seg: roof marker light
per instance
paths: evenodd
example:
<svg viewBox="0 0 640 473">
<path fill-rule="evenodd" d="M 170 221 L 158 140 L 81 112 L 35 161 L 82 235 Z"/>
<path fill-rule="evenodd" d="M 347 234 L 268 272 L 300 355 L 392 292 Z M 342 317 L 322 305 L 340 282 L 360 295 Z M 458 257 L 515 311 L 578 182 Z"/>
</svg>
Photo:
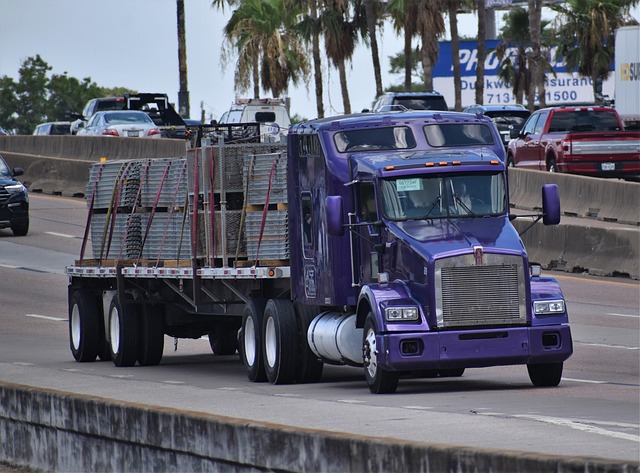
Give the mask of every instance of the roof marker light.
<svg viewBox="0 0 640 473">
<path fill-rule="evenodd" d="M 461 161 L 453 161 L 452 164 L 455 165 L 461 165 Z"/>
<path fill-rule="evenodd" d="M 491 159 L 490 164 L 495 165 L 497 165 L 501 162 L 498 160 L 492 160 Z"/>
<path fill-rule="evenodd" d="M 448 162 L 442 161 L 438 163 L 440 164 L 438 165 L 443 166 L 447 166 L 448 164 Z"/>
<path fill-rule="evenodd" d="M 385 169 L 385 170 L 390 171 L 395 169 L 395 166 L 391 165 L 390 166 L 386 166 Z"/>
<path fill-rule="evenodd" d="M 424 166 L 428 167 L 432 167 L 436 164 L 432 162 L 428 162 L 424 164 L 426 165 Z"/>
</svg>

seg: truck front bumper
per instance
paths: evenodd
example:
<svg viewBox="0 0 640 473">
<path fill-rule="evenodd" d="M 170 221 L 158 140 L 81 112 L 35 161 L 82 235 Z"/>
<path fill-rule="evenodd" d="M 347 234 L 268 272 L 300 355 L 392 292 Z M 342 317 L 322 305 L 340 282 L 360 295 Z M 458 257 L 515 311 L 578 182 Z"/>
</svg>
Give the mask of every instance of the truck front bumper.
<svg viewBox="0 0 640 473">
<path fill-rule="evenodd" d="M 395 333 L 379 334 L 377 337 L 379 365 L 388 371 L 410 371 L 414 370 L 483 367 L 503 365 L 515 365 L 535 363 L 547 363 L 562 362 L 570 357 L 573 352 L 571 332 L 569 325 L 551 325 L 546 326 L 421 333 Z"/>
</svg>

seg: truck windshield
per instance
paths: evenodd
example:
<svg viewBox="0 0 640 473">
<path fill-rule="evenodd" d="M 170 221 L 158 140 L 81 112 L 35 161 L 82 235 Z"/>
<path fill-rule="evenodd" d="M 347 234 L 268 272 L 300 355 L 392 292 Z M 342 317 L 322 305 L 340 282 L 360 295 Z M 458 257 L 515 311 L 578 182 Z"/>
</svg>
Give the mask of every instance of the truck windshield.
<svg viewBox="0 0 640 473">
<path fill-rule="evenodd" d="M 353 130 L 335 133 L 334 140 L 338 152 L 349 152 L 375 150 L 384 150 L 407 149 L 414 148 L 417 144 L 410 128 L 406 127 L 385 127 L 383 128 L 377 128 Z"/>
<path fill-rule="evenodd" d="M 447 174 L 423 176 L 410 176 L 399 178 L 382 180 L 380 184 L 381 206 L 384 216 L 391 220 L 399 220 L 458 217 L 480 217 L 498 215 L 506 212 L 506 193 L 503 173 L 476 173 L 474 174 Z"/>
</svg>

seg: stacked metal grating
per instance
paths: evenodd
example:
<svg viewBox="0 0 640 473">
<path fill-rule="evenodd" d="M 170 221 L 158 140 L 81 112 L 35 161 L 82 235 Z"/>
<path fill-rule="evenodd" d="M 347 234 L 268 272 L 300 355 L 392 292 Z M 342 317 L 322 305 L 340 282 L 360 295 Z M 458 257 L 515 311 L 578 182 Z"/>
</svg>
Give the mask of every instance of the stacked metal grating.
<svg viewBox="0 0 640 473">
<path fill-rule="evenodd" d="M 247 202 L 251 205 L 265 205 L 268 192 L 269 193 L 269 204 L 282 203 L 287 203 L 287 157 L 285 152 L 261 154 L 249 154 L 244 156 L 244 167 L 243 171 L 245 189 L 248 189 Z"/>
<path fill-rule="evenodd" d="M 185 218 L 187 192 L 186 161 L 185 157 L 171 158 L 109 161 L 91 166 L 87 187 L 88 205 L 93 201 L 91 220 L 91 239 L 94 258 L 107 259 L 191 259 L 190 218 Z M 148 233 L 147 226 L 151 219 Z"/>
<path fill-rule="evenodd" d="M 266 218 L 263 225 L 263 211 L 247 212 L 245 221 L 247 244 L 247 258 L 254 260 L 285 260 L 289 259 L 288 210 L 272 210 L 266 212 Z M 261 226 L 263 227 L 262 237 L 260 237 Z"/>
</svg>

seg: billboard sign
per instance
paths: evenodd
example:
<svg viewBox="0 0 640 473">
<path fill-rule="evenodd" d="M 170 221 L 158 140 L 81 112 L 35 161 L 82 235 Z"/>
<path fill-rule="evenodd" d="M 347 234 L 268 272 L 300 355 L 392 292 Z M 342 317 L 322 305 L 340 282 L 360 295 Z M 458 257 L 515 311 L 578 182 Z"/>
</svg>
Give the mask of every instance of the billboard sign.
<svg viewBox="0 0 640 473">
<path fill-rule="evenodd" d="M 567 72 L 565 63 L 561 60 L 557 61 L 552 59 L 551 64 L 556 75 L 547 74 L 546 81 L 546 101 L 547 105 L 590 103 L 594 102 L 592 82 L 590 78 L 580 77 L 577 73 Z M 500 44 L 500 40 L 486 40 L 486 47 L 484 97 L 484 104 L 491 105 L 513 104 L 515 101 L 512 86 L 505 83 L 497 76 L 500 62 L 495 53 L 495 48 Z M 462 106 L 466 107 L 475 104 L 476 74 L 476 69 L 478 61 L 477 41 L 460 41 L 460 54 L 462 90 Z M 445 96 L 446 100 L 450 107 L 455 103 L 455 95 L 453 81 L 453 70 L 451 44 L 448 40 L 439 43 L 440 47 L 438 60 L 433 70 L 433 77 L 434 89 Z M 605 80 L 603 86 L 603 93 L 613 98 L 613 80 Z M 515 57 L 517 48 L 508 48 L 506 53 Z M 556 51 L 554 47 L 551 51 L 551 58 L 555 58 Z"/>
</svg>

